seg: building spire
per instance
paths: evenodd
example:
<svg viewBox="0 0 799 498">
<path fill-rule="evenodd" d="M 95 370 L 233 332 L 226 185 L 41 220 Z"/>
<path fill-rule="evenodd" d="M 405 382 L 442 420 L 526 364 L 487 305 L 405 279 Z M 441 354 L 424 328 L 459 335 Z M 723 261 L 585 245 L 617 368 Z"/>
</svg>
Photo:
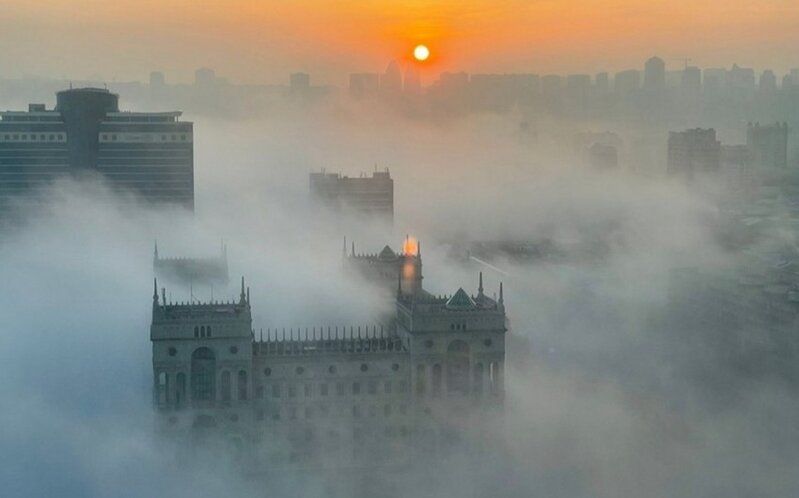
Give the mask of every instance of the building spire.
<svg viewBox="0 0 799 498">
<path fill-rule="evenodd" d="M 500 282 L 499 293 L 499 297 L 498 304 L 504 304 L 503 288 L 503 284 L 504 283 Z"/>
<path fill-rule="evenodd" d="M 154 304 L 158 304 L 158 299 L 159 299 L 158 295 L 157 284 L 157 280 L 158 279 L 154 278 L 154 287 L 153 302 Z"/>
<path fill-rule="evenodd" d="M 481 270 L 479 273 L 479 280 L 478 295 L 481 296 L 483 295 L 483 290 L 484 292 L 483 285 L 483 274 Z"/>
<path fill-rule="evenodd" d="M 154 243 L 154 259 L 156 262 L 159 258 L 158 248 L 157 243 L 157 238 Z"/>
<path fill-rule="evenodd" d="M 240 304 L 244 303 L 246 298 L 245 291 L 245 287 L 244 278 L 242 275 L 241 280 L 241 287 L 240 300 Z"/>
<path fill-rule="evenodd" d="M 421 243 L 418 239 L 417 242 L 417 258 L 421 259 Z"/>
</svg>

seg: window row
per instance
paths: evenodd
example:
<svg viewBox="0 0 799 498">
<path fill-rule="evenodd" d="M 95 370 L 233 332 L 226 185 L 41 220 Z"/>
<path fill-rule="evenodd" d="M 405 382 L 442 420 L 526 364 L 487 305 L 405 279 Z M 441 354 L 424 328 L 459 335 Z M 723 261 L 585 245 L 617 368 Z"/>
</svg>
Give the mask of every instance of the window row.
<svg viewBox="0 0 799 498">
<path fill-rule="evenodd" d="M 283 407 L 275 406 L 267 416 L 266 410 L 259 410 L 257 416 L 257 420 L 264 420 L 268 418 L 274 421 L 287 420 L 295 420 L 304 419 L 308 420 L 316 418 L 328 418 L 332 416 L 359 418 L 376 418 L 381 416 L 387 418 L 397 415 L 405 416 L 408 412 L 408 408 L 405 403 L 394 405 L 390 404 L 378 405 L 353 405 L 349 408 L 345 407 L 339 407 L 334 411 L 329 405 L 309 406 L 300 407 L 296 406 Z"/>
<path fill-rule="evenodd" d="M 210 325 L 208 326 L 194 326 L 194 338 L 208 338 L 212 337 L 212 329 Z"/>
<path fill-rule="evenodd" d="M 272 384 L 269 388 L 269 395 L 273 398 L 280 398 L 284 396 L 288 398 L 298 398 L 300 386 L 303 397 L 308 398 L 315 396 L 325 397 L 334 394 L 338 396 L 367 394 L 372 395 L 383 394 L 408 393 L 408 384 L 405 380 L 395 381 L 388 380 L 384 381 L 371 380 L 365 383 L 358 381 L 347 383 L 343 382 L 314 384 L 308 383 L 302 385 L 294 384 Z M 256 391 L 256 397 L 264 398 L 264 386 L 257 386 Z"/>
<path fill-rule="evenodd" d="M 303 375 L 306 371 L 305 367 L 301 366 L 297 366 L 294 371 L 297 376 Z M 263 371 L 264 376 L 268 377 L 272 376 L 273 372 L 272 367 L 265 367 Z M 332 375 L 337 373 L 338 369 L 336 365 L 331 365 L 327 368 L 328 373 Z M 369 371 L 369 366 L 366 362 L 359 365 L 359 371 L 364 372 Z M 399 363 L 394 363 L 391 367 L 393 372 L 399 371 L 401 367 Z"/>
<path fill-rule="evenodd" d="M 168 135 L 162 134 L 160 137 L 161 141 L 187 141 L 187 134 L 174 135 L 176 134 Z M 102 134 L 102 140 L 109 141 L 107 140 L 116 141 L 119 135 L 116 134 Z"/>
<path fill-rule="evenodd" d="M 66 135 L 61 133 L 55 134 L 3 134 L 3 141 L 15 141 L 19 140 L 26 141 L 51 141 L 64 140 L 66 137 Z"/>
</svg>

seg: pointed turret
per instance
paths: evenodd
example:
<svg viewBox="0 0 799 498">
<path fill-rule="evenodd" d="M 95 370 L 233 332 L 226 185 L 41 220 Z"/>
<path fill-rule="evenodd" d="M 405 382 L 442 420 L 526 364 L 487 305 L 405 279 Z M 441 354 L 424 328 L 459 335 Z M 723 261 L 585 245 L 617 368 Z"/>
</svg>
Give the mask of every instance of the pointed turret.
<svg viewBox="0 0 799 498">
<path fill-rule="evenodd" d="M 158 261 L 159 259 L 159 255 L 158 251 L 157 240 L 155 240 L 154 245 L 154 261 Z"/>
<path fill-rule="evenodd" d="M 503 284 L 504 283 L 500 282 L 498 304 L 503 305 L 504 303 L 503 288 Z"/>
<path fill-rule="evenodd" d="M 479 281 L 478 292 L 478 296 L 482 296 L 484 292 L 483 283 L 483 274 L 481 270 L 479 273 Z"/>
<path fill-rule="evenodd" d="M 244 278 L 242 275 L 241 280 L 241 285 L 240 300 L 239 304 L 245 304 L 246 300 L 245 287 Z"/>
<path fill-rule="evenodd" d="M 159 299 L 157 287 L 157 280 L 158 279 L 154 278 L 154 285 L 153 304 L 157 306 Z"/>
</svg>

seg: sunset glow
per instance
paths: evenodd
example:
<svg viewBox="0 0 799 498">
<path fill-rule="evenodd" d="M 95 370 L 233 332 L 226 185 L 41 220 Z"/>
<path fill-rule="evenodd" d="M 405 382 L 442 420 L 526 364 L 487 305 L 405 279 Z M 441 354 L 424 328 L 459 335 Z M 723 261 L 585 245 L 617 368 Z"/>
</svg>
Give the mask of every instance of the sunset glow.
<svg viewBox="0 0 799 498">
<path fill-rule="evenodd" d="M 437 1 L 394 0 L 360 3 L 301 0 L 285 3 L 232 1 L 203 2 L 188 10 L 186 0 L 120 0 L 113 2 L 82 0 L 80 9 L 66 0 L 4 1 L 0 26 L 15 48 L 0 53 L 4 77 L 36 72 L 76 78 L 95 75 L 120 81 L 141 78 L 151 71 L 169 66 L 172 81 L 190 81 L 197 67 L 212 67 L 233 81 L 281 81 L 289 72 L 313 70 L 314 81 L 341 85 L 351 72 L 378 70 L 394 58 L 415 60 L 413 48 L 422 43 L 432 50 L 425 64 L 436 63 L 435 71 L 567 73 L 572 71 L 595 72 L 638 68 L 651 54 L 661 54 L 672 67 L 688 56 L 695 65 L 713 67 L 754 64 L 777 70 L 789 69 L 795 61 L 787 47 L 799 45 L 799 11 L 795 0 L 744 3 L 715 0 L 703 1 L 701 9 L 688 0 L 605 0 L 550 2 L 511 0 L 500 7 L 486 0 Z M 92 57 L 74 55 L 90 50 Z M 136 44 L 122 41 L 136 36 Z"/>
</svg>

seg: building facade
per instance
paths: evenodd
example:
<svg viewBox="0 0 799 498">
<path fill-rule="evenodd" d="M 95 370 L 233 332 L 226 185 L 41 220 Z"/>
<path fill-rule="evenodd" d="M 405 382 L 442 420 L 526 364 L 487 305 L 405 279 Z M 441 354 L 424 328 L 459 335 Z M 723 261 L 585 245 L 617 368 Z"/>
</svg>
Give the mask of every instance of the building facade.
<svg viewBox="0 0 799 498">
<path fill-rule="evenodd" d="M 336 211 L 348 211 L 385 218 L 389 220 L 393 220 L 394 204 L 394 185 L 388 169 L 373 172 L 371 177 L 367 176 L 353 177 L 343 176 L 337 173 L 327 173 L 323 171 L 318 173 L 310 173 L 309 180 L 309 188 L 312 199 Z"/>
<path fill-rule="evenodd" d="M 749 123 L 747 130 L 747 146 L 749 150 L 752 164 L 760 166 L 785 169 L 788 165 L 788 128 L 787 123 L 778 123 L 771 125 L 762 126 L 758 123 L 753 124 Z"/>
<path fill-rule="evenodd" d="M 395 320 L 389 324 L 365 326 L 319 326 L 302 329 L 271 327 L 254 334 L 249 293 L 242 282 L 239 301 L 223 303 L 167 303 L 164 288 L 159 298 L 156 285 L 153 296 L 151 336 L 153 353 L 154 403 L 161 432 L 190 441 L 217 439 L 241 454 L 255 472 L 298 465 L 328 468 L 353 468 L 412 463 L 416 456 L 435 454 L 458 442 L 468 432 L 471 439 L 482 422 L 493 420 L 503 404 L 506 321 L 502 285 L 497 300 L 485 296 L 481 275 L 477 294 L 471 297 L 462 288 L 450 296 L 434 296 L 421 289 L 413 294 L 397 291 Z"/>
<path fill-rule="evenodd" d="M 697 128 L 679 132 L 670 132 L 668 140 L 667 163 L 667 174 L 672 175 L 683 175 L 690 178 L 695 174 L 700 173 L 715 172 L 720 169 L 721 161 L 721 143 L 717 140 L 715 129 L 701 129 Z"/>
<path fill-rule="evenodd" d="M 0 111 L 0 208 L 14 197 L 35 195 L 40 188 L 61 177 L 100 174 L 113 188 L 136 193 L 148 203 L 176 203 L 193 210 L 194 200 L 193 150 L 193 123 L 179 121 L 180 112 L 147 113 L 119 112 L 118 96 L 104 89 L 83 88 L 58 91 L 56 108 L 49 110 L 42 104 L 30 104 L 28 112 Z"/>
</svg>

